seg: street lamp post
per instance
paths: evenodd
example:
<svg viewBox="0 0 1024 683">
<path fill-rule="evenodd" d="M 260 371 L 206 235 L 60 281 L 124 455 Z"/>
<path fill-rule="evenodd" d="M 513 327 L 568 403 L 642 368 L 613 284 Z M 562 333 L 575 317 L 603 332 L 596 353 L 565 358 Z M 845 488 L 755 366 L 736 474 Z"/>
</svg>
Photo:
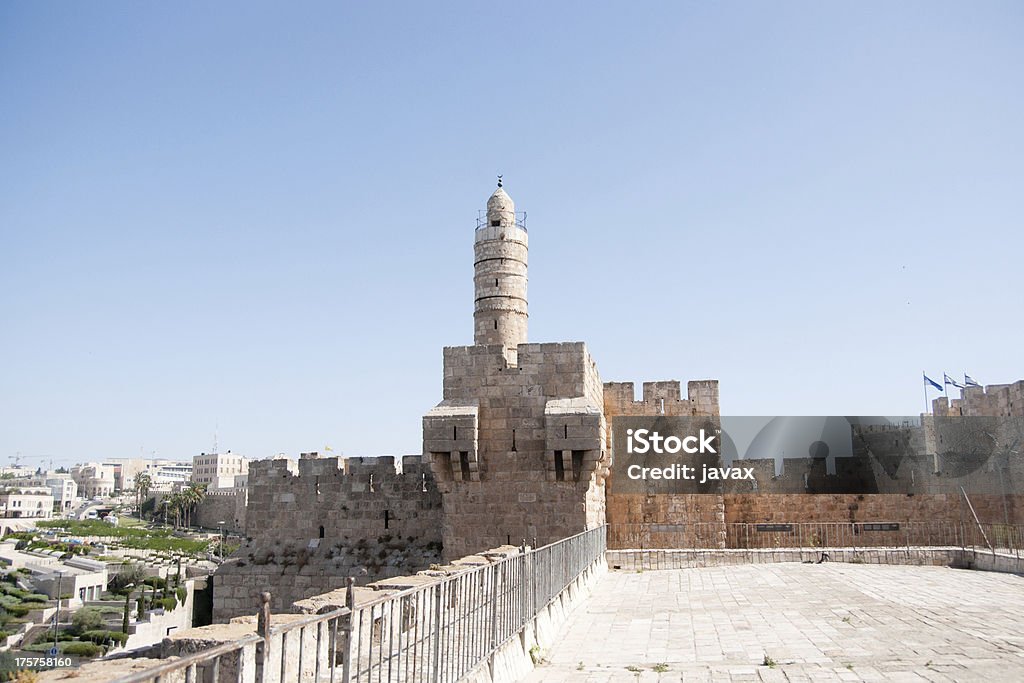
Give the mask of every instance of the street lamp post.
<svg viewBox="0 0 1024 683">
<path fill-rule="evenodd" d="M 57 601 L 57 607 L 54 616 L 53 630 L 54 632 L 54 649 L 58 648 L 58 631 L 60 612 L 61 599 L 62 581 L 63 572 L 58 572 Z"/>
</svg>

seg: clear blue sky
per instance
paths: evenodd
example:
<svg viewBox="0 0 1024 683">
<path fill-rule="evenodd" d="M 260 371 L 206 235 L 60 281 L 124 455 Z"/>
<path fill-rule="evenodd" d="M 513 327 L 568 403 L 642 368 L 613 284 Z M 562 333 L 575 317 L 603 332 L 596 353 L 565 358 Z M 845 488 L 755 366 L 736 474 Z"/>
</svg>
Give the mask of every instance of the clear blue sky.
<svg viewBox="0 0 1024 683">
<path fill-rule="evenodd" d="M 420 416 L 441 398 L 441 346 L 472 343 L 472 243 L 475 220 L 501 172 L 519 208 L 529 212 L 531 341 L 586 340 L 605 381 L 718 378 L 726 414 L 917 414 L 923 405 L 921 373 L 967 373 L 988 384 L 1024 378 L 1021 269 L 1024 160 L 1024 4 L 1004 3 L 356 3 L 67 3 L 6 1 L 0 13 L 0 455 L 46 456 L 65 463 L 114 456 L 190 457 L 214 445 L 255 457 L 331 447 L 350 456 L 420 452 Z"/>
</svg>

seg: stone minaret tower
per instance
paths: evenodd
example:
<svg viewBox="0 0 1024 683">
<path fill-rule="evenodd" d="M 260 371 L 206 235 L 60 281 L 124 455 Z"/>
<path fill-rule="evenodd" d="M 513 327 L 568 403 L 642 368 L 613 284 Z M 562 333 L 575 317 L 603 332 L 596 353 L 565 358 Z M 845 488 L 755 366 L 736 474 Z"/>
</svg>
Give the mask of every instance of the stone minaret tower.
<svg viewBox="0 0 1024 683">
<path fill-rule="evenodd" d="M 499 176 L 498 187 L 487 202 L 486 220 L 479 221 L 475 236 L 475 276 L 474 343 L 478 345 L 503 345 L 506 357 L 512 365 L 516 363 L 518 345 L 527 341 L 527 265 L 528 239 L 524 221 L 517 223 L 514 202 L 504 190 Z"/>
</svg>

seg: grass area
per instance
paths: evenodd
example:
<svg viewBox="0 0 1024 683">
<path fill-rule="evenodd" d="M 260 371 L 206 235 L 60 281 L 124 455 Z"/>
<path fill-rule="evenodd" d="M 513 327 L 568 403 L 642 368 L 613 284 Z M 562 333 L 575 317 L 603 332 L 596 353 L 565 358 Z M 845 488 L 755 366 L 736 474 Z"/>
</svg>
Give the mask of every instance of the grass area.
<svg viewBox="0 0 1024 683">
<path fill-rule="evenodd" d="M 115 538 L 117 543 L 125 548 L 144 549 L 198 555 L 207 551 L 210 541 L 197 539 L 181 538 L 173 535 L 172 530 L 164 528 L 149 529 L 137 523 L 133 526 L 114 526 L 100 520 L 48 520 L 37 523 L 38 528 L 61 531 L 70 536 L 94 536 Z"/>
</svg>

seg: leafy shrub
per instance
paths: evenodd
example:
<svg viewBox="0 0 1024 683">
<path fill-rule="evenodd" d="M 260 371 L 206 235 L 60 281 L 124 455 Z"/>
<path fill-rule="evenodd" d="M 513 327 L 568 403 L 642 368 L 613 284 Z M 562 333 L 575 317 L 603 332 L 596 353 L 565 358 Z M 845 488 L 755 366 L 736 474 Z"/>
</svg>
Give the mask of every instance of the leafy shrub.
<svg viewBox="0 0 1024 683">
<path fill-rule="evenodd" d="M 74 635 L 65 630 L 58 630 L 56 640 L 59 642 L 74 640 Z M 54 642 L 54 633 L 52 629 L 47 631 L 41 636 L 37 638 L 37 642 L 51 643 Z"/>
<path fill-rule="evenodd" d="M 0 651 L 0 681 L 5 681 L 10 680 L 15 676 L 18 669 L 20 668 L 17 664 L 14 654 L 9 651 Z"/>
<path fill-rule="evenodd" d="M 183 586 L 176 589 L 175 594 L 179 602 L 183 603 L 186 601 L 188 592 L 186 587 Z"/>
<path fill-rule="evenodd" d="M 49 597 L 44 594 L 28 594 L 22 598 L 23 602 L 30 603 L 44 603 L 49 601 Z"/>
<path fill-rule="evenodd" d="M 81 638 L 97 644 L 104 644 L 111 641 L 117 644 L 124 645 L 128 639 L 129 635 L 120 631 L 102 630 L 87 631 L 81 634 Z"/>
<path fill-rule="evenodd" d="M 102 653 L 103 649 L 102 647 L 91 642 L 73 642 L 66 645 L 63 649 L 62 654 L 91 658 L 96 656 Z"/>
<path fill-rule="evenodd" d="M 11 635 L 11 633 L 7 631 L 0 630 L 0 640 L 4 640 Z"/>
<path fill-rule="evenodd" d="M 162 589 L 166 588 L 167 583 L 165 579 L 157 576 L 152 576 L 144 579 L 143 583 L 150 586 L 158 589 Z"/>
<path fill-rule="evenodd" d="M 19 604 L 15 605 L 6 606 L 6 611 L 11 615 L 18 617 L 24 617 L 33 609 L 37 609 L 40 607 L 28 605 Z"/>
<path fill-rule="evenodd" d="M 99 630 L 104 626 L 105 622 L 101 612 L 94 608 L 86 607 L 79 610 L 72 615 L 72 623 L 71 630 L 75 633 L 80 634 L 89 631 Z"/>
<path fill-rule="evenodd" d="M 165 611 L 173 611 L 178 606 L 178 602 L 175 596 L 171 595 L 163 598 L 157 602 L 163 607 Z"/>
</svg>

